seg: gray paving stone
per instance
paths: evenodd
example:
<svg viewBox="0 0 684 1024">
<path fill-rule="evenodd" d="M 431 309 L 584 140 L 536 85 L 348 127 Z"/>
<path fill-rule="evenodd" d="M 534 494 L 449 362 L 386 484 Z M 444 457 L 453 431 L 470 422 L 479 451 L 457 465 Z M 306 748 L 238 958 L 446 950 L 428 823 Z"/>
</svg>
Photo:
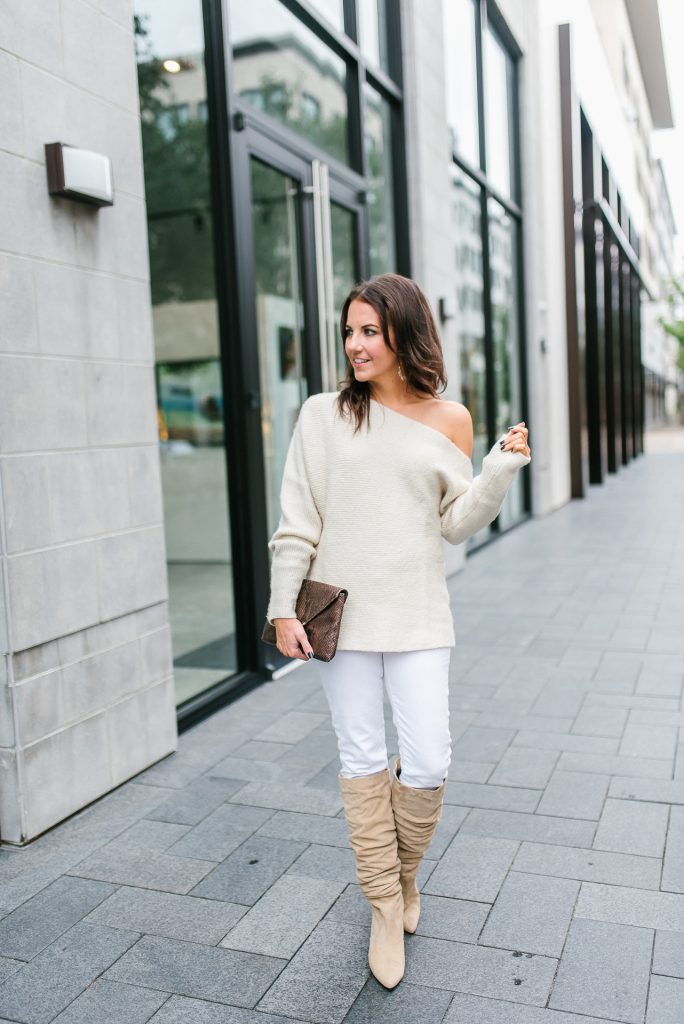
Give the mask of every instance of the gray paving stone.
<svg viewBox="0 0 684 1024">
<path fill-rule="evenodd" d="M 168 1000 L 151 1020 L 150 1024 L 299 1024 L 294 1019 L 262 1013 L 258 1011 L 238 1008 L 181 996 L 173 995 Z"/>
<path fill-rule="evenodd" d="M 586 694 L 585 701 L 587 705 L 624 708 L 630 710 L 655 710 L 663 712 L 679 712 L 679 701 L 675 699 L 635 695 L 635 696 L 614 695 L 610 694 L 590 692 Z"/>
<path fill-rule="evenodd" d="M 411 985 L 404 981 L 391 991 L 385 989 L 373 979 L 369 979 L 349 1011 L 345 1018 L 345 1024 L 441 1024 L 452 997 L 451 992 Z"/>
<path fill-rule="evenodd" d="M 596 821 L 601 815 L 609 785 L 609 777 L 575 771 L 565 771 L 557 770 L 553 775 L 540 801 L 537 809 L 539 813 L 564 817 Z"/>
<path fill-rule="evenodd" d="M 677 728 L 665 725 L 650 725 L 640 723 L 630 720 L 623 735 L 619 750 L 619 755 L 628 756 L 665 759 L 674 757 L 677 741 Z"/>
<path fill-rule="evenodd" d="M 506 787 L 487 784 L 482 785 L 456 782 L 448 780 L 445 792 L 445 803 L 455 804 L 466 807 L 478 807 L 488 809 L 514 810 L 525 812 L 533 812 L 539 803 L 540 795 L 538 790 L 528 789 L 517 787 Z"/>
<path fill-rule="evenodd" d="M 89 915 L 88 921 L 116 928 L 126 928 L 137 932 L 216 945 L 247 911 L 244 906 L 224 902 L 149 890 L 121 887 Z"/>
<path fill-rule="evenodd" d="M 596 825 L 591 821 L 572 820 L 538 813 L 530 814 L 508 811 L 472 809 L 460 830 L 461 834 L 470 834 L 581 847 L 591 847 Z"/>
<path fill-rule="evenodd" d="M 498 762 L 509 746 L 515 734 L 514 730 L 509 728 L 499 729 L 470 726 L 463 734 L 454 745 L 454 754 L 461 761 L 490 762 Z"/>
<path fill-rule="evenodd" d="M 603 707 L 586 704 L 579 713 L 572 728 L 573 734 L 579 734 L 594 737 L 614 737 L 621 739 L 628 719 L 628 710 L 624 708 Z"/>
<path fill-rule="evenodd" d="M 222 941 L 220 946 L 278 957 L 291 958 L 342 892 L 347 883 L 316 878 L 299 877 L 290 873 L 281 877 L 228 933 Z"/>
<path fill-rule="evenodd" d="M 306 848 L 306 844 L 292 841 L 252 836 L 219 865 L 197 886 L 192 891 L 192 895 L 241 904 L 251 905 L 256 902 L 273 883 Z"/>
<path fill-rule="evenodd" d="M 451 781 L 458 782 L 465 782 L 484 783 L 488 781 L 495 767 L 494 763 L 469 762 L 456 760 L 452 757 L 448 771 L 448 777 Z"/>
<path fill-rule="evenodd" d="M 0 984 L 25 965 L 25 961 L 16 960 L 4 957 L 0 957 Z"/>
<path fill-rule="evenodd" d="M 660 881 L 660 859 L 624 854 L 523 842 L 513 864 L 516 870 L 543 875 L 549 875 L 587 881 L 603 882 L 619 886 L 636 886 L 646 889 L 658 889 Z"/>
<path fill-rule="evenodd" d="M 577 753 L 563 752 L 558 762 L 559 770 L 578 772 L 591 772 L 604 775 L 623 776 L 650 779 L 670 779 L 672 772 L 672 761 L 661 759 L 602 754 Z"/>
<path fill-rule="evenodd" d="M 633 1024 L 641 1024 L 645 1014 L 653 940 L 653 934 L 650 930 L 602 922 L 576 919 L 572 922 L 548 1006 L 576 1013 L 597 1016 Z"/>
<path fill-rule="evenodd" d="M 490 913 L 479 940 L 481 944 L 560 958 L 580 884 L 573 880 L 522 874 L 512 870 L 505 880 Z"/>
<path fill-rule="evenodd" d="M 57 880 L 0 921 L 0 954 L 5 957 L 28 961 L 79 921 L 114 891 L 115 887 L 109 884 L 65 876 Z"/>
<path fill-rule="evenodd" d="M 319 846 L 312 843 L 302 854 L 287 870 L 287 874 L 348 883 L 356 879 L 354 854 L 351 848 L 345 849 L 335 847 Z"/>
<path fill-rule="evenodd" d="M 241 781 L 203 776 L 190 783 L 184 788 L 163 801 L 148 814 L 146 818 L 189 825 L 195 825 L 223 803 L 241 787 Z"/>
<path fill-rule="evenodd" d="M 661 889 L 669 891 L 683 893 L 684 889 L 684 807 L 679 806 L 670 808 L 670 817 L 666 843 L 661 884 Z"/>
<path fill-rule="evenodd" d="M 105 979 L 122 982 L 212 1001 L 228 1003 L 234 1006 L 253 1007 L 282 970 L 285 960 L 154 936 L 145 936 L 106 972 Z"/>
<path fill-rule="evenodd" d="M 563 734 L 568 733 L 573 723 L 574 716 L 561 717 L 557 715 L 519 714 L 521 703 L 519 699 L 511 699 L 510 704 L 510 710 L 506 712 L 498 699 L 491 705 L 497 709 L 501 707 L 500 711 L 482 711 L 477 715 L 474 724 L 480 726 L 488 726 L 496 728 L 506 728 L 521 731 L 533 731 L 540 730 L 546 733 L 556 733 Z"/>
<path fill-rule="evenodd" d="M 558 752 L 524 747 L 510 747 L 504 754 L 490 779 L 491 784 L 507 786 L 518 786 L 543 790 L 550 778 L 559 755 Z"/>
<path fill-rule="evenodd" d="M 70 875 L 127 885 L 183 894 L 189 892 L 215 865 L 210 861 L 178 857 L 165 854 L 150 855 L 143 852 L 130 852 L 120 849 L 111 849 L 109 844 L 105 849 L 97 851 L 70 870 Z"/>
<path fill-rule="evenodd" d="M 421 893 L 421 911 L 416 934 L 453 941 L 476 943 L 490 909 L 490 904 L 435 896 Z"/>
<path fill-rule="evenodd" d="M 423 887 L 423 891 L 429 894 L 485 902 L 493 902 L 516 854 L 519 844 L 510 840 L 462 834 L 458 834 L 454 839 Z"/>
<path fill-rule="evenodd" d="M 258 1009 L 319 1024 L 340 1024 L 371 974 L 367 962 L 368 946 L 368 931 L 345 923 L 325 920 L 319 923 L 258 1004 Z"/>
<path fill-rule="evenodd" d="M 278 811 L 272 813 L 259 828 L 256 834 L 285 839 L 297 840 L 303 842 L 342 847 L 349 847 L 348 830 L 345 820 L 320 815 L 286 811 Z"/>
<path fill-rule="evenodd" d="M 213 811 L 198 824 L 183 835 L 167 852 L 172 855 L 220 862 L 236 849 L 274 814 L 270 809 L 230 803 L 224 803 Z"/>
<path fill-rule="evenodd" d="M 104 857 L 115 854 L 123 853 L 127 855 L 140 854 L 149 855 L 163 853 L 189 831 L 189 825 L 144 819 L 134 823 L 100 848 L 97 853 Z"/>
<path fill-rule="evenodd" d="M 646 890 L 642 888 L 583 882 L 575 912 L 576 917 L 632 925 L 637 927 L 659 929 L 680 933 L 684 933 L 684 895 Z"/>
<path fill-rule="evenodd" d="M 312 732 L 316 728 L 328 720 L 328 716 L 325 712 L 317 713 L 292 710 L 254 736 L 255 741 L 280 742 L 292 744 L 296 743 Z"/>
<path fill-rule="evenodd" d="M 636 688 L 636 694 L 653 695 L 681 698 L 683 683 L 682 674 L 676 672 L 668 673 L 652 668 L 643 667 L 639 675 Z"/>
<path fill-rule="evenodd" d="M 656 974 L 662 974 L 684 979 L 684 935 L 680 932 L 660 930 L 656 930 L 652 970 Z"/>
<path fill-rule="evenodd" d="M 608 799 L 605 804 L 593 843 L 594 849 L 634 854 L 649 857 L 663 857 L 668 817 L 668 807 L 662 804 Z"/>
<path fill-rule="evenodd" d="M 275 761 L 287 751 L 291 749 L 291 744 L 279 742 L 274 742 L 255 740 L 250 740 L 234 752 L 236 757 L 243 758 L 248 758 L 261 761 Z"/>
<path fill-rule="evenodd" d="M 97 979 L 55 1019 L 55 1024 L 134 1024 L 145 1024 L 166 1001 L 168 997 L 167 993 Z"/>
<path fill-rule="evenodd" d="M 601 1020 L 597 1018 L 538 1007 L 467 995 L 458 992 L 454 995 L 448 1012 L 442 1024 L 606 1024 L 605 1019 Z"/>
<path fill-rule="evenodd" d="M 631 777 L 629 778 L 615 778 L 611 780 L 608 796 L 620 799 L 641 800 L 649 802 L 655 802 L 682 805 L 684 804 L 684 780 L 670 781 L 660 781 Z"/>
<path fill-rule="evenodd" d="M 545 1005 L 557 966 L 557 960 L 541 956 L 517 957 L 511 952 L 469 944 L 447 941 L 414 935 L 407 949 L 405 980 L 413 984 L 464 992 L 534 1005 Z"/>
<path fill-rule="evenodd" d="M 617 752 L 619 740 L 617 739 L 571 734 L 557 734 L 552 732 L 532 731 L 527 730 L 519 732 L 513 742 L 514 747 L 518 746 L 574 753 L 607 754 L 613 754 Z"/>
<path fill-rule="evenodd" d="M 684 980 L 676 978 L 653 975 L 649 990 L 646 1024 L 681 1024 L 682 1018 L 682 1009 L 684 1005 Z"/>
<path fill-rule="evenodd" d="M 301 786 L 265 785 L 258 783 L 249 783 L 231 798 L 231 802 L 276 809 L 335 816 L 342 807 L 341 793 Z"/>
<path fill-rule="evenodd" d="M 136 942 L 139 936 L 134 933 L 80 922 L 40 953 L 27 965 L 12 975 L 0 988 L 0 1016 L 29 1024 L 47 1024 Z"/>
<path fill-rule="evenodd" d="M 230 781 L 236 780 L 256 785 L 260 785 L 265 783 L 277 785 L 282 787 L 303 785 L 317 770 L 316 765 L 305 763 L 294 765 L 285 763 L 282 758 L 277 761 L 263 761 L 247 758 L 240 758 L 233 754 L 216 763 L 211 770 L 211 776 Z M 239 787 L 236 792 L 240 791 L 243 787 Z"/>
</svg>

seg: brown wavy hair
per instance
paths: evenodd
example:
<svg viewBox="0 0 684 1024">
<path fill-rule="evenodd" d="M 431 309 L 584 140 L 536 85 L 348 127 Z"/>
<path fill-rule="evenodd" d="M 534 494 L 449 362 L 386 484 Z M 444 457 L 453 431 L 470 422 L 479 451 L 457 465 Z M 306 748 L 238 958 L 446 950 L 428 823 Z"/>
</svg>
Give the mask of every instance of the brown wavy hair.
<svg viewBox="0 0 684 1024">
<path fill-rule="evenodd" d="M 388 348 L 396 353 L 409 390 L 433 398 L 446 388 L 447 381 L 440 338 L 428 300 L 416 282 L 410 278 L 394 273 L 383 273 L 354 285 L 344 301 L 340 317 L 340 330 L 343 346 L 345 346 L 348 309 L 352 301 L 359 300 L 372 306 L 380 319 L 383 337 Z M 358 431 L 364 421 L 370 426 L 370 383 L 356 380 L 353 365 L 349 362 L 346 377 L 338 383 L 342 385 L 337 401 L 339 414 L 354 416 L 356 424 L 354 434 Z M 396 349 L 392 348 L 389 332 L 390 325 L 394 333 Z"/>
</svg>

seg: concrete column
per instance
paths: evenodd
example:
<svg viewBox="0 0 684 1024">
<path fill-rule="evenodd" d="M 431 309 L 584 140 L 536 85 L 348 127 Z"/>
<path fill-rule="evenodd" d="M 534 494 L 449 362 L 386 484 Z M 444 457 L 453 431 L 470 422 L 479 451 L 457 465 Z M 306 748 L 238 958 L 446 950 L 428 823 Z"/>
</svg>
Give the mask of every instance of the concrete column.
<svg viewBox="0 0 684 1024">
<path fill-rule="evenodd" d="M 17 844 L 29 840 L 176 748 L 176 732 L 156 409 L 144 190 L 131 3 L 127 0 L 44 0 L 38 5 L 6 0 L 0 7 L 0 92 L 3 96 L 3 138 L 0 165 L 0 495 L 0 838 Z M 98 209 L 48 195 L 43 146 L 57 140 L 108 154 L 113 161 L 115 205 Z"/>
</svg>

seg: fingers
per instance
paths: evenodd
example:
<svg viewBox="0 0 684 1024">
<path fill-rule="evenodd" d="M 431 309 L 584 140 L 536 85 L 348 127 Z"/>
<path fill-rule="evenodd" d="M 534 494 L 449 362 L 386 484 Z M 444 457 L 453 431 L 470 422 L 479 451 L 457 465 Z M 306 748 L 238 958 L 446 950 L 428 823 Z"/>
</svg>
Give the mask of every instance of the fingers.
<svg viewBox="0 0 684 1024">
<path fill-rule="evenodd" d="M 278 636 L 276 645 L 278 649 L 285 657 L 294 658 L 307 661 L 313 657 L 313 649 L 304 628 L 301 626 L 293 632 L 289 630 Z"/>
</svg>

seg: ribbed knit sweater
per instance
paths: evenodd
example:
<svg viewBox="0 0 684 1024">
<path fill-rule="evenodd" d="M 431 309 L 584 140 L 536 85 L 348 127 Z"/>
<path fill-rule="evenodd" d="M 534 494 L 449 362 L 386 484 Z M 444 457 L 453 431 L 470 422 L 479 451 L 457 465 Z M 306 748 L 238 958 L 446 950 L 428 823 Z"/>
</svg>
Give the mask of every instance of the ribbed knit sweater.
<svg viewBox="0 0 684 1024">
<path fill-rule="evenodd" d="M 483 460 L 481 473 L 474 479 L 471 459 L 439 430 L 371 399 L 370 430 L 364 423 L 355 435 L 353 419 L 343 418 L 337 410 L 337 391 L 311 395 L 302 405 L 289 446 L 281 485 L 279 525 L 267 545 L 272 553 L 270 598 L 266 619 L 296 618 L 295 603 L 304 577 L 347 588 L 348 594 L 342 617 L 338 650 L 403 651 L 455 645 L 455 638 L 446 578 L 442 538 L 455 546 L 494 520 L 519 469 L 530 462 L 530 456 L 500 449 L 499 438 Z"/>
</svg>

